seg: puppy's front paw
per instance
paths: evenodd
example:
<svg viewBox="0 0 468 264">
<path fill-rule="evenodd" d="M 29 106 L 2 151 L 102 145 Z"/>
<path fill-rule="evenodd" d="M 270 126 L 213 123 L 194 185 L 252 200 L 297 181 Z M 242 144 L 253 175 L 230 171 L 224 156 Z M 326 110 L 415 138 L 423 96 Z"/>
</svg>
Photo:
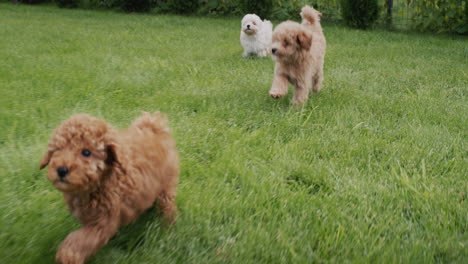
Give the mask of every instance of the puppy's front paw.
<svg viewBox="0 0 468 264">
<path fill-rule="evenodd" d="M 274 90 L 270 90 L 269 95 L 273 98 L 277 99 L 282 97 L 286 95 L 285 94 L 280 92 L 281 91 Z"/>
<path fill-rule="evenodd" d="M 60 248 L 56 255 L 56 262 L 62 264 L 80 264 L 84 263 L 84 260 L 77 254 L 71 250 L 67 248 Z"/>
</svg>

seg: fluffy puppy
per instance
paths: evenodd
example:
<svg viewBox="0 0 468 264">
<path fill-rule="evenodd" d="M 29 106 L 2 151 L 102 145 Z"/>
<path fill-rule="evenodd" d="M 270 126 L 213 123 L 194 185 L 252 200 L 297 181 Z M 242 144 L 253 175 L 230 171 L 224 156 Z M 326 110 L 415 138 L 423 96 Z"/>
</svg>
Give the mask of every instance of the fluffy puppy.
<svg viewBox="0 0 468 264">
<path fill-rule="evenodd" d="M 309 6 L 304 6 L 301 12 L 302 24 L 291 21 L 287 21 L 282 23 L 276 27 L 273 33 L 273 39 L 272 48 L 273 58 L 276 62 L 273 82 L 269 93 L 272 98 L 280 98 L 286 95 L 288 91 L 288 82 L 295 86 L 294 94 L 292 103 L 295 105 L 303 105 L 308 99 L 309 88 L 315 92 L 319 92 L 322 85 L 323 77 L 323 68 L 326 45 L 326 41 L 320 23 L 321 13 Z"/>
<path fill-rule="evenodd" d="M 120 227 L 131 223 L 146 210 L 152 207 L 155 202 L 159 205 L 160 211 L 167 222 L 172 223 L 176 215 L 175 197 L 179 171 L 179 161 L 175 143 L 170 134 L 166 119 L 157 114 L 143 113 L 127 130 L 117 131 L 104 121 L 85 114 L 74 115 L 56 128 L 40 165 L 41 169 L 48 165 L 47 177 L 54 187 L 63 193 L 64 199 L 70 211 L 82 224 L 81 228 L 69 234 L 61 244 L 56 255 L 56 261 L 60 263 L 82 263 L 107 243 Z"/>
<path fill-rule="evenodd" d="M 267 20 L 261 20 L 257 15 L 253 14 L 246 14 L 242 20 L 241 25 L 240 42 L 244 49 L 243 56 L 247 56 L 251 55 L 263 57 L 270 54 L 272 38 L 272 23 Z"/>
</svg>

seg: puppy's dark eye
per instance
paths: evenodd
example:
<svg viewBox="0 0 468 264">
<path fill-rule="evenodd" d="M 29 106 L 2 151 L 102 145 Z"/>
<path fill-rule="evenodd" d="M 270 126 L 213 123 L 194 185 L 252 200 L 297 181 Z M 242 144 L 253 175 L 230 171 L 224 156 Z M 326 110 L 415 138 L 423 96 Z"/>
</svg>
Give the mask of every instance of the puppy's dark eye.
<svg viewBox="0 0 468 264">
<path fill-rule="evenodd" d="M 88 150 L 86 149 L 82 151 L 81 154 L 85 157 L 89 157 L 91 154 L 92 153 Z"/>
<path fill-rule="evenodd" d="M 256 22 L 253 22 L 253 25 L 256 25 Z"/>
<path fill-rule="evenodd" d="M 289 43 L 286 39 L 283 44 L 284 46 L 288 46 L 289 44 Z"/>
</svg>

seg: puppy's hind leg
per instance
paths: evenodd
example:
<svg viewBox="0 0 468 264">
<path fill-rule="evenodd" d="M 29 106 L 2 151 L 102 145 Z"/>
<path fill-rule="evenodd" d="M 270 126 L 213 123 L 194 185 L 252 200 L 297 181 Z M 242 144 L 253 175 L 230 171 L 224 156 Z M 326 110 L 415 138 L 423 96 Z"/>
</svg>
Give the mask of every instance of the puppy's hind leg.
<svg viewBox="0 0 468 264">
<path fill-rule="evenodd" d="M 318 93 L 320 90 L 322 86 L 323 78 L 323 70 L 321 69 L 313 76 L 312 83 L 312 89 L 314 93 Z"/>
<path fill-rule="evenodd" d="M 307 83 L 302 82 L 298 82 L 295 87 L 293 99 L 292 101 L 293 105 L 297 106 L 302 105 L 306 103 L 308 99 L 309 89 L 309 85 L 307 85 Z"/>
<path fill-rule="evenodd" d="M 162 216 L 165 223 L 170 225 L 174 223 L 177 215 L 177 208 L 175 198 L 175 190 L 165 190 L 167 191 L 163 191 L 157 199 L 157 202 L 159 207 L 160 213 Z"/>
</svg>

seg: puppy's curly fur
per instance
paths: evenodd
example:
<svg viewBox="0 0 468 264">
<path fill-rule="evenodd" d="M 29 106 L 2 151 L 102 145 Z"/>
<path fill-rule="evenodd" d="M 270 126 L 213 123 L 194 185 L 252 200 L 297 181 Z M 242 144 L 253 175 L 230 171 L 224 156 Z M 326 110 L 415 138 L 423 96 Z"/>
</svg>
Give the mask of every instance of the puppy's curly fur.
<svg viewBox="0 0 468 264">
<path fill-rule="evenodd" d="M 293 104 L 298 105 L 304 104 L 308 98 L 309 88 L 315 92 L 319 92 L 321 88 L 323 79 L 323 68 L 326 45 L 326 41 L 320 23 L 321 13 L 309 6 L 304 6 L 301 12 L 302 24 L 291 21 L 286 21 L 278 25 L 273 32 L 273 39 L 272 48 L 273 58 L 276 60 L 274 78 L 272 86 L 269 93 L 272 98 L 279 98 L 285 96 L 288 91 L 288 82 L 295 86 L 293 100 Z"/>
<path fill-rule="evenodd" d="M 69 234 L 60 246 L 55 260 L 60 263 L 82 263 L 107 243 L 120 227 L 130 223 L 156 202 L 165 220 L 171 224 L 175 219 L 176 209 L 175 198 L 179 172 L 179 161 L 175 143 L 170 134 L 166 119 L 158 113 L 153 114 L 143 113 L 127 130 L 117 131 L 104 121 L 85 114 L 74 115 L 56 128 L 47 150 L 40 164 L 41 169 L 48 165 L 47 177 L 54 187 L 62 192 L 68 208 L 83 226 L 79 229 Z"/>
</svg>

